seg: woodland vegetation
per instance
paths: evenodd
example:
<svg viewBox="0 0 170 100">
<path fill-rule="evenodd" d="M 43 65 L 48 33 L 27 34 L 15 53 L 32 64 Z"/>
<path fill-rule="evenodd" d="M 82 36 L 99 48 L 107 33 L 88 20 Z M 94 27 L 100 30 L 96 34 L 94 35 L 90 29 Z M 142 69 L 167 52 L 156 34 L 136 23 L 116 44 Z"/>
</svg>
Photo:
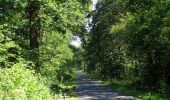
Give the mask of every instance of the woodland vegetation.
<svg viewBox="0 0 170 100">
<path fill-rule="evenodd" d="M 170 0 L 99 0 L 96 7 L 96 10 L 91 13 L 93 19 L 91 24 L 92 28 L 91 33 L 86 35 L 86 40 L 84 44 L 84 51 L 85 67 L 86 71 L 92 75 L 98 76 L 100 79 L 104 79 L 110 81 L 121 81 L 126 84 L 126 87 L 130 87 L 129 86 L 142 91 L 148 91 L 151 93 L 166 95 L 169 95 L 170 77 L 170 15 Z"/>
<path fill-rule="evenodd" d="M 42 100 L 59 99 L 55 94 L 61 93 L 64 91 L 69 90 L 71 82 L 76 80 L 75 70 L 76 66 L 76 55 L 75 50 L 68 45 L 68 43 L 73 35 L 78 35 L 84 31 L 84 26 L 86 21 L 85 17 L 86 17 L 90 10 L 90 6 L 91 2 L 90 0 L 0 0 L 0 99 L 5 100 Z M 69 86 L 66 85 L 69 83 Z"/>
<path fill-rule="evenodd" d="M 81 66 L 89 74 L 104 80 L 111 82 L 115 81 L 118 83 L 123 84 L 127 87 L 132 87 L 138 90 L 160 95 L 167 98 L 169 97 L 170 87 L 170 0 L 99 0 L 95 10 L 91 12 L 91 0 L 0 0 L 0 99 L 5 100 L 16 100 L 20 99 L 27 100 L 47 100 L 58 99 L 57 94 L 67 92 L 76 87 L 73 83 L 76 82 L 76 68 Z M 77 35 L 82 38 L 83 44 L 79 50 L 67 45 L 73 35 Z M 89 33 L 85 28 L 87 21 L 87 17 L 92 18 L 92 22 L 89 23 L 92 28 Z M 151 98 L 147 98 L 150 100 L 155 100 Z"/>
</svg>

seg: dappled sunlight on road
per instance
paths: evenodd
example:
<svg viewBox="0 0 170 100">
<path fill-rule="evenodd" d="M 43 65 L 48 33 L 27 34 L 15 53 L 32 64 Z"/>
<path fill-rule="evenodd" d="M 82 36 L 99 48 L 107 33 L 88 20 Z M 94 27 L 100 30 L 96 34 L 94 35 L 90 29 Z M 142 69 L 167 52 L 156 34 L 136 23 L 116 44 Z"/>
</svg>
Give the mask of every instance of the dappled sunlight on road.
<svg viewBox="0 0 170 100">
<path fill-rule="evenodd" d="M 95 81 L 90 79 L 87 77 L 86 76 L 84 73 L 80 72 L 78 72 L 78 74 L 79 88 L 76 90 L 79 100 L 139 100 L 131 96 L 129 96 L 125 94 L 120 93 L 113 89 L 108 88 L 101 84 Z"/>
</svg>

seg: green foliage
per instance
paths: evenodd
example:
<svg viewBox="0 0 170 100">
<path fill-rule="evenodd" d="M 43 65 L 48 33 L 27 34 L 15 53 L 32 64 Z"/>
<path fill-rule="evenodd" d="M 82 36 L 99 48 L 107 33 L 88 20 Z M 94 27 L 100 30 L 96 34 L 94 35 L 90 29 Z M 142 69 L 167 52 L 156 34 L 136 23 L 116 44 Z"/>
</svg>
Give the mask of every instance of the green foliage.
<svg viewBox="0 0 170 100">
<path fill-rule="evenodd" d="M 126 80 L 130 81 L 136 87 L 141 87 L 140 89 L 152 92 L 158 92 L 161 94 L 167 93 L 166 87 L 170 85 L 170 76 L 169 74 L 170 70 L 168 66 L 170 65 L 170 58 L 169 60 L 170 52 L 170 39 L 169 35 L 170 29 L 168 21 L 169 21 L 169 12 L 170 4 L 169 0 L 134 0 L 102 0 L 98 2 L 96 10 L 93 13 L 92 29 L 90 33 L 89 37 L 85 45 L 85 50 L 84 54 L 87 65 L 85 69 L 90 73 L 92 73 L 104 79 L 108 79 Z"/>
<path fill-rule="evenodd" d="M 2 73 L 0 73 L 0 77 L 5 78 L 1 80 L 0 84 L 8 87 L 4 90 L 0 90 L 2 92 L 5 99 L 9 97 L 11 99 L 18 99 L 20 95 L 25 99 L 51 99 L 50 94 L 48 88 L 53 84 L 65 84 L 65 82 L 69 82 L 74 81 L 76 76 L 75 73 L 74 53 L 68 45 L 72 35 L 81 33 L 85 30 L 83 27 L 86 21 L 85 17 L 86 17 L 90 9 L 91 0 L 82 1 L 82 0 L 27 0 L 0 0 L 0 62 L 0 66 Z M 11 84 L 3 85 L 9 81 L 11 81 Z M 15 80 L 18 81 L 17 85 L 15 84 Z M 28 65 L 22 64 L 24 61 Z M 44 83 L 41 79 L 45 81 L 48 83 Z M 2 96 L 0 92 L 0 100 Z"/>
<path fill-rule="evenodd" d="M 161 80 L 163 81 L 160 81 L 160 90 L 159 90 L 161 94 L 165 96 L 166 95 L 167 95 L 169 87 L 168 89 L 168 87 L 167 82 L 166 84 L 165 80 Z"/>
<path fill-rule="evenodd" d="M 73 60 L 73 55 L 72 51 L 68 46 L 67 41 L 68 43 L 68 38 L 66 33 L 64 36 L 56 33 L 54 32 L 50 32 L 52 33 L 49 33 L 48 37 L 44 37 L 43 40 L 46 41 L 42 46 L 40 49 L 40 54 L 42 55 L 40 59 L 41 59 L 42 70 L 41 71 L 42 75 L 43 75 L 48 78 L 52 81 L 54 82 L 57 81 L 61 82 L 62 81 L 64 76 L 62 76 L 74 67 L 75 66 L 71 65 L 72 58 Z M 58 78 L 56 81 L 57 76 Z"/>
<path fill-rule="evenodd" d="M 19 63 L 21 64 L 16 64 L 14 65 L 10 68 L 6 68 L 0 69 L 0 98 L 4 99 L 13 100 L 21 99 L 28 100 L 32 99 L 36 100 L 43 99 L 52 99 L 50 93 L 49 89 L 46 86 L 44 80 L 42 80 L 40 76 L 36 74 L 33 70 L 27 69 L 25 68 L 29 65 L 27 65 L 23 63 Z"/>
<path fill-rule="evenodd" d="M 1 65 L 0 63 L 0 68 L 9 67 L 18 62 L 19 58 L 19 55 L 18 57 L 20 48 L 19 46 L 14 43 L 16 42 L 11 41 L 3 44 L 0 44 L 1 49 L 0 50 L 1 57 L 0 60 Z"/>
</svg>

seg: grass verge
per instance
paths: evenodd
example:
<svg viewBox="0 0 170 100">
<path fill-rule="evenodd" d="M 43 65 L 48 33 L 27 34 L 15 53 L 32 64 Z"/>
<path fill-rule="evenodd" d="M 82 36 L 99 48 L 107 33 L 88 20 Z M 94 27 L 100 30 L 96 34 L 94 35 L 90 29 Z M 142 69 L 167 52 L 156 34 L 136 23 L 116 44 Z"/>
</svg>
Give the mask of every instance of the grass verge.
<svg viewBox="0 0 170 100">
<path fill-rule="evenodd" d="M 106 85 L 108 87 L 115 89 L 119 92 L 127 94 L 133 96 L 142 100 L 170 100 L 170 98 L 169 98 L 165 96 L 164 96 L 154 93 L 143 91 L 141 91 L 130 85 L 130 82 L 128 81 L 112 80 L 102 80 L 98 77 L 97 77 L 94 75 L 89 74 L 87 73 L 88 76 L 93 79 L 96 80 L 101 83 Z"/>
<path fill-rule="evenodd" d="M 75 91 L 78 86 L 77 83 L 77 81 L 73 81 L 75 82 L 68 82 L 60 84 L 53 84 L 51 88 L 52 88 L 52 89 L 55 93 L 55 100 L 78 100 L 77 95 L 76 97 L 76 92 Z"/>
<path fill-rule="evenodd" d="M 106 84 L 106 86 L 117 89 L 117 91 L 128 94 L 129 95 L 131 95 L 140 99 L 145 100 L 168 100 L 168 99 L 158 94 L 155 94 L 148 92 L 138 90 L 133 87 L 128 87 L 127 84 L 129 84 L 125 81 L 111 80 L 109 81 L 102 81 L 102 83 Z"/>
</svg>

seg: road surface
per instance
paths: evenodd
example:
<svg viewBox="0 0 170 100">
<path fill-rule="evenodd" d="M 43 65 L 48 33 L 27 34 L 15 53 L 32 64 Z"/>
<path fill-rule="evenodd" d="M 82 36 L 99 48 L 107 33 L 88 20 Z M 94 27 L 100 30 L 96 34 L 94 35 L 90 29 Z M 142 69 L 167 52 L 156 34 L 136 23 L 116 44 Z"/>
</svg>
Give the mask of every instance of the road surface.
<svg viewBox="0 0 170 100">
<path fill-rule="evenodd" d="M 131 96 L 125 95 L 127 94 L 120 93 L 117 91 L 113 89 L 108 88 L 102 84 L 100 84 L 100 83 L 90 79 L 83 73 L 82 72 L 78 72 L 77 76 L 78 78 L 78 82 L 79 86 L 76 91 L 78 98 L 78 100 L 140 100 Z"/>
</svg>

